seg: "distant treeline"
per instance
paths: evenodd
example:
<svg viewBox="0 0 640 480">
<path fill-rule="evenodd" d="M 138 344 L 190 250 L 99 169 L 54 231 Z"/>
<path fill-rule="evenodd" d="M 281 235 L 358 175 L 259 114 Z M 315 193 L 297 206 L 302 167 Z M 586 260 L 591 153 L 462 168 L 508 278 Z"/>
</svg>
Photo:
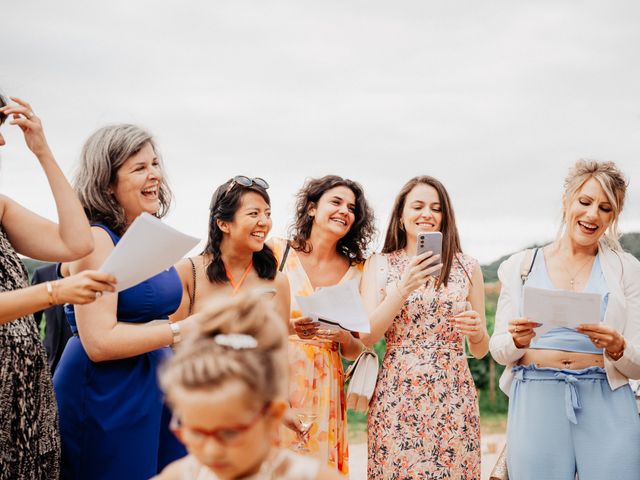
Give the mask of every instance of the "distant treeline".
<svg viewBox="0 0 640 480">
<path fill-rule="evenodd" d="M 624 249 L 640 260 L 640 233 L 628 233 L 619 238 Z M 498 281 L 497 272 L 499 265 L 511 255 L 511 254 L 504 256 L 497 260 L 487 265 L 483 265 L 481 266 L 483 273 L 485 283 L 492 283 Z M 541 245 L 533 245 L 527 248 L 534 248 Z"/>
</svg>

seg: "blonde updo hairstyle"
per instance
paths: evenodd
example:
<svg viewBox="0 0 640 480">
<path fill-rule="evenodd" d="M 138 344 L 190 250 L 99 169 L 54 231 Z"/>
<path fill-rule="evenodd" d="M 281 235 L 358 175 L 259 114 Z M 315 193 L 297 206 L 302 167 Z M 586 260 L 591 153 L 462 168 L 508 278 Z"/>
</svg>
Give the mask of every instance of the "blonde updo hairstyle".
<svg viewBox="0 0 640 480">
<path fill-rule="evenodd" d="M 282 396 L 287 375 L 286 350 L 286 332 L 283 323 L 275 311 L 272 303 L 266 299 L 264 294 L 252 292 L 245 294 L 240 294 L 212 306 L 202 315 L 197 333 L 183 341 L 172 358 L 160 370 L 160 383 L 169 403 L 173 404 L 174 394 L 177 388 L 185 390 L 207 390 L 219 388 L 234 380 L 243 382 L 256 400 L 268 403 Z"/>
<path fill-rule="evenodd" d="M 561 232 L 566 225 L 566 208 L 574 199 L 582 187 L 589 179 L 593 178 L 599 183 L 606 195 L 612 207 L 613 218 L 607 230 L 601 240 L 610 248 L 618 251 L 622 250 L 619 240 L 620 236 L 618 225 L 619 217 L 623 209 L 628 181 L 614 162 L 583 159 L 577 161 L 569 171 L 564 182 L 563 207 L 563 214 Z"/>
</svg>

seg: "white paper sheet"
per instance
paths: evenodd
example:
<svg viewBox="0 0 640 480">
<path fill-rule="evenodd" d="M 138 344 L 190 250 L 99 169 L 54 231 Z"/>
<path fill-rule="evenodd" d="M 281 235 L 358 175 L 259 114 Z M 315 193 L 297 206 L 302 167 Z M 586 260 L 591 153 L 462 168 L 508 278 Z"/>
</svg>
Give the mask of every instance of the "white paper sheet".
<svg viewBox="0 0 640 480">
<path fill-rule="evenodd" d="M 296 300 L 303 314 L 323 324 L 323 328 L 338 326 L 348 331 L 370 333 L 370 323 L 358 290 L 358 279 L 352 279 L 333 286 L 319 289 L 311 295 L 306 297 L 296 296 Z"/>
<path fill-rule="evenodd" d="M 136 285 L 172 266 L 198 244 L 199 239 L 184 234 L 163 223 L 158 219 L 147 213 L 143 213 L 135 219 L 105 261 L 100 270 L 114 275 L 118 281 L 117 286 L 117 291 L 121 291 Z"/>
<path fill-rule="evenodd" d="M 575 328 L 581 324 L 595 324 L 600 322 L 600 307 L 602 299 L 600 294 L 594 293 L 572 292 L 557 290 L 542 289 L 524 286 L 523 316 L 543 325 L 535 329 L 538 336 L 545 333 L 554 328 L 560 327 Z"/>
</svg>

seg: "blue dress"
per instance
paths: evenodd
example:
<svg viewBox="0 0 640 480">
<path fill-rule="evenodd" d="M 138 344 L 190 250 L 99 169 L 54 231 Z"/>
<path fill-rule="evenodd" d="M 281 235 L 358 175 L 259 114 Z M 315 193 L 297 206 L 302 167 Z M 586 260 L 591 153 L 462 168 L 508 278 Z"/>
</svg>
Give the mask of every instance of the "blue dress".
<svg viewBox="0 0 640 480">
<path fill-rule="evenodd" d="M 163 403 L 163 397 L 157 381 L 158 365 L 171 354 L 170 348 L 163 348 L 125 359 L 92 363 L 85 350 L 77 333 L 68 341 L 53 379 L 59 409 L 60 431 L 62 442 L 62 468 L 61 479 L 147 479 L 158 473 L 168 463 L 185 455 L 186 451 L 168 429 L 170 413 Z M 174 267 L 118 294 L 117 319 L 124 322 L 143 323 L 156 319 L 165 319 L 178 308 L 182 295 L 182 284 Z M 73 307 L 67 304 L 66 313 L 73 332 L 78 332 Z M 120 238 L 105 226 L 95 225 L 107 231 L 116 245 Z"/>
</svg>

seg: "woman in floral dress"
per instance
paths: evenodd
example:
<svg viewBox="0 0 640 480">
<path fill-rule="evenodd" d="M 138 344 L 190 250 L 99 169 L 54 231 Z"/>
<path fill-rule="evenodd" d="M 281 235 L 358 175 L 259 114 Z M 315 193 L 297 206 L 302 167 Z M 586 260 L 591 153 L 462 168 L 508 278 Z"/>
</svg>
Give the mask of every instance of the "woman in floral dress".
<svg viewBox="0 0 640 480">
<path fill-rule="evenodd" d="M 290 368 L 289 387 L 291 405 L 309 404 L 316 418 L 306 438 L 305 446 L 314 456 L 343 473 L 348 473 L 347 421 L 343 371 L 341 356 L 353 360 L 363 348 L 361 341 L 345 330 L 333 331 L 323 329 L 302 314 L 294 297 L 312 295 L 316 288 L 334 285 L 349 280 L 360 280 L 365 252 L 374 232 L 372 212 L 366 201 L 361 186 L 354 181 L 331 175 L 321 178 L 309 180 L 299 192 L 294 226 L 290 243 L 283 239 L 274 239 L 273 244 L 274 252 L 288 278 L 291 290 L 291 315 L 288 354 Z M 295 448 L 300 440 L 293 431 L 285 428 L 282 434 L 282 445 Z"/>
<path fill-rule="evenodd" d="M 433 177 L 413 178 L 403 187 L 395 201 L 382 253 L 368 259 L 363 280 L 363 296 L 370 313 L 372 332 L 362 338 L 365 344 L 373 344 L 384 335 L 387 343 L 387 349 L 370 408 L 368 424 L 368 479 L 480 479 L 480 438 L 477 393 L 464 355 L 463 337 L 467 337 L 471 353 L 479 359 L 488 352 L 488 339 L 484 319 L 484 290 L 482 274 L 477 261 L 462 252 L 450 199 L 443 185 Z M 417 233 L 440 231 L 443 237 L 441 258 L 428 251 L 416 257 Z"/>
</svg>

